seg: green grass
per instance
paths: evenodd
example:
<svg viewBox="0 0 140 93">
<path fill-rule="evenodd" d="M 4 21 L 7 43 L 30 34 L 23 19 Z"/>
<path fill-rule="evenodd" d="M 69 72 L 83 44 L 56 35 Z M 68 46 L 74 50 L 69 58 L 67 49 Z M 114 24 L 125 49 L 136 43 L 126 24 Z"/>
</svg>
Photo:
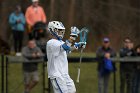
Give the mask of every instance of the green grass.
<svg viewBox="0 0 140 93">
<path fill-rule="evenodd" d="M 87 63 L 89 64 L 85 63 L 82 63 L 81 68 L 81 70 L 80 83 L 74 83 L 76 84 L 77 92 L 78 93 L 98 93 L 98 85 L 97 70 L 97 63 Z M 70 68 L 70 72 L 71 78 L 75 81 L 76 81 L 77 73 L 77 66 L 78 64 L 71 63 L 69 66 Z M 109 93 L 113 93 L 113 73 L 111 76 L 109 87 Z M 115 93 L 119 93 L 119 74 L 118 72 L 120 71 L 117 71 L 116 75 L 117 77 L 117 92 Z M 120 64 L 117 64 L 117 68 L 119 65 Z"/>
<path fill-rule="evenodd" d="M 78 93 L 98 93 L 98 85 L 97 70 L 96 71 L 97 67 L 97 63 L 82 63 L 81 66 L 81 70 L 80 83 L 77 83 L 75 82 L 77 77 L 77 71 L 78 63 L 70 63 L 69 66 L 69 70 L 71 78 L 74 80 L 76 86 L 77 92 Z M 9 89 L 9 93 L 22 93 L 24 89 L 23 83 L 23 79 L 22 64 L 12 63 L 14 64 L 9 64 L 9 70 L 8 68 L 9 74 L 8 72 L 9 78 L 8 76 Z M 40 80 L 39 84 L 35 87 L 31 93 L 41 93 L 42 91 L 42 64 L 39 65 Z M 111 76 L 109 87 L 109 93 L 113 93 L 113 73 Z M 117 93 L 119 93 L 119 69 L 116 74 L 117 78 Z M 47 84 L 47 69 L 46 71 L 46 86 Z M 75 54 L 74 56 L 79 56 L 79 54 Z M 117 62 L 117 67 L 118 69 L 119 65 Z M 0 70 L 0 75 L 1 73 L 1 68 Z M 0 83 L 1 85 L 1 81 L 0 79 Z M 0 84 L 0 88 L 1 90 L 1 86 Z M 92 54 L 93 56 L 95 55 L 93 54 Z M 88 54 L 83 54 L 86 55 Z M 0 78 L 1 80 L 1 75 Z"/>
</svg>

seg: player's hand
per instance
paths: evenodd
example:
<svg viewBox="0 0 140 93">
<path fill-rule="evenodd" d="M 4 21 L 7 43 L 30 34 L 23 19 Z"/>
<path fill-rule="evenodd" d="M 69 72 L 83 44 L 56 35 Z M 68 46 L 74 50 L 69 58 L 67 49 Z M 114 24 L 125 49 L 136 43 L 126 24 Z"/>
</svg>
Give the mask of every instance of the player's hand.
<svg viewBox="0 0 140 93">
<path fill-rule="evenodd" d="M 110 53 L 105 53 L 105 58 L 110 59 L 110 55 L 111 57 Z"/>
<path fill-rule="evenodd" d="M 128 48 L 129 49 L 133 49 L 134 48 L 134 44 L 133 43 L 129 43 Z"/>
<path fill-rule="evenodd" d="M 81 46 L 83 47 L 81 48 L 85 49 L 86 48 L 86 44 Z"/>
<path fill-rule="evenodd" d="M 74 46 L 76 49 L 83 48 L 83 50 L 86 46 L 86 42 L 77 42 L 79 43 L 75 43 Z"/>
<path fill-rule="evenodd" d="M 38 51 L 36 54 L 39 58 L 41 55 Z"/>
<path fill-rule="evenodd" d="M 37 57 L 36 53 L 32 53 L 32 57 L 35 58 Z"/>
<path fill-rule="evenodd" d="M 17 24 L 21 22 L 20 18 L 19 20 L 16 21 Z"/>
<path fill-rule="evenodd" d="M 76 27 L 74 26 L 70 28 L 72 29 L 71 30 L 70 39 L 74 40 L 72 41 L 76 40 L 76 37 L 77 39 L 79 32 L 80 34 L 80 30 Z"/>
</svg>

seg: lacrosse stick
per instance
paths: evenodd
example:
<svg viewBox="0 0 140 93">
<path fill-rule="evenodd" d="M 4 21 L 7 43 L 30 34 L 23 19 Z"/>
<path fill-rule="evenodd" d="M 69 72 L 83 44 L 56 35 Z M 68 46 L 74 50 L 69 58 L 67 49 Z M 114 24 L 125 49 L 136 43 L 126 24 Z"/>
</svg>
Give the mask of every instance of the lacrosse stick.
<svg viewBox="0 0 140 93">
<path fill-rule="evenodd" d="M 87 36 L 88 32 L 89 32 L 87 28 L 85 27 L 83 28 L 82 28 L 79 34 L 80 34 L 80 42 L 85 42 L 86 44 Z M 79 83 L 80 73 L 80 68 L 82 61 L 82 55 L 84 48 L 81 48 L 80 55 L 80 60 L 78 68 L 78 73 L 76 82 Z"/>
</svg>

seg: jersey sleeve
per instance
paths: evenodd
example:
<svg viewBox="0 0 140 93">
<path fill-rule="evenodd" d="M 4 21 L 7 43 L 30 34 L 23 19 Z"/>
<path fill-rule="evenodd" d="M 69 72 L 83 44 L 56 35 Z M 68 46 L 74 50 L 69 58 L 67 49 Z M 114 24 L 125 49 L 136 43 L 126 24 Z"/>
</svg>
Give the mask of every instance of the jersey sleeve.
<svg viewBox="0 0 140 93">
<path fill-rule="evenodd" d="M 9 18 L 9 22 L 12 26 L 16 24 L 16 20 L 14 18 L 14 14 L 12 13 Z"/>
</svg>

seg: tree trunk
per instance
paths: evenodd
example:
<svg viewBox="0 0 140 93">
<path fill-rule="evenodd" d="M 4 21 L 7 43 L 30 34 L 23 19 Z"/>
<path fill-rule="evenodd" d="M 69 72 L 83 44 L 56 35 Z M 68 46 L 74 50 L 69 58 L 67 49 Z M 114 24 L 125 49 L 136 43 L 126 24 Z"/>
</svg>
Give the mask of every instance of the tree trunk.
<svg viewBox="0 0 140 93">
<path fill-rule="evenodd" d="M 75 7 L 75 0 L 71 0 L 69 11 L 68 23 L 68 27 L 71 27 L 74 21 L 73 22 L 74 17 Z"/>
<path fill-rule="evenodd" d="M 51 0 L 50 5 L 51 9 L 50 7 L 50 20 L 52 20 L 54 16 L 54 6 L 55 0 Z"/>
</svg>

